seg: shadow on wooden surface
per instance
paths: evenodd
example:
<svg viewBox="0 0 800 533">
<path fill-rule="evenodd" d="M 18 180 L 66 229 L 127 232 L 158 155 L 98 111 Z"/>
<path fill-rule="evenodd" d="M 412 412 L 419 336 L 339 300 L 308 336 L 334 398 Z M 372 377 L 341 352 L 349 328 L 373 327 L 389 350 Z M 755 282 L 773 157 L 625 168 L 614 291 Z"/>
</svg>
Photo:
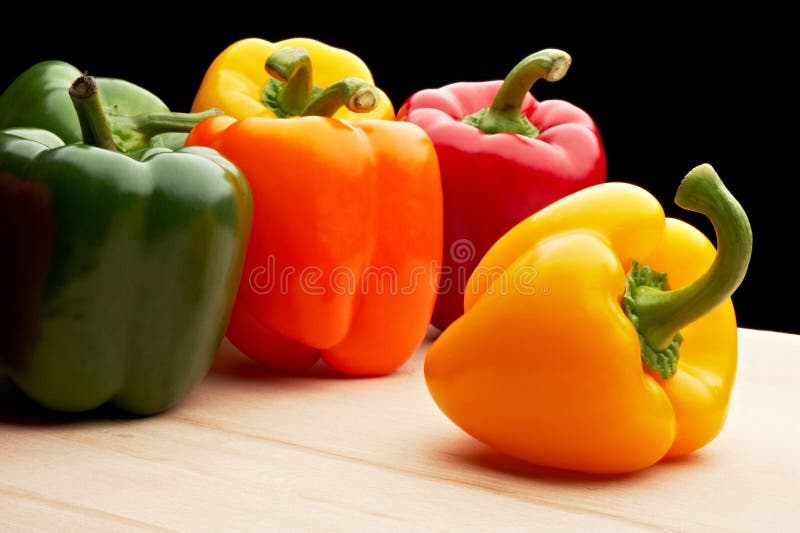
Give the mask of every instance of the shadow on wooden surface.
<svg viewBox="0 0 800 533">
<path fill-rule="evenodd" d="M 6 424 L 24 426 L 51 426 L 109 420 L 128 420 L 148 417 L 131 415 L 108 404 L 84 413 L 64 413 L 50 410 L 35 403 L 6 378 L 0 376 L 0 426 Z M 272 381 L 295 380 L 299 382 L 310 380 L 350 380 L 371 378 L 354 378 L 340 374 L 320 361 L 308 370 L 299 372 L 287 372 L 271 369 L 246 357 L 233 346 L 228 340 L 224 339 L 216 355 L 215 360 L 209 372 L 232 380 L 255 381 Z"/>
<path fill-rule="evenodd" d="M 703 454 L 697 453 L 682 457 L 663 460 L 649 468 L 636 472 L 621 474 L 593 474 L 553 468 L 532 464 L 499 452 L 475 439 L 465 435 L 462 439 L 448 443 L 447 447 L 440 446 L 439 452 L 447 455 L 449 462 L 457 462 L 465 466 L 487 472 L 494 475 L 501 474 L 515 478 L 532 479 L 549 484 L 561 485 L 587 484 L 600 486 L 608 484 L 614 484 L 634 479 L 642 480 L 654 475 L 663 468 L 679 469 L 685 466 L 701 464 L 708 461 Z"/>
<path fill-rule="evenodd" d="M 356 380 L 385 379 L 395 374 L 402 374 L 406 372 L 405 365 L 393 373 L 386 376 L 351 376 L 340 373 L 330 367 L 320 359 L 311 367 L 306 370 L 296 371 L 284 371 L 268 367 L 247 357 L 225 338 L 218 351 L 215 361 L 209 372 L 221 376 L 247 380 L 307 380 L 311 379 L 316 380 L 322 379 L 329 380 Z"/>
<path fill-rule="evenodd" d="M 233 378 L 249 380 L 271 380 L 311 378 L 318 379 L 351 379 L 338 373 L 326 365 L 321 360 L 307 370 L 301 371 L 283 371 L 272 369 L 249 358 L 243 354 L 225 338 L 222 343 L 217 353 L 215 361 L 211 368 L 210 373 Z"/>
<path fill-rule="evenodd" d="M 3 384 L 0 388 L 0 428 L 4 425 L 12 425 L 33 427 L 40 426 L 45 427 L 80 424 L 84 424 L 90 426 L 101 425 L 113 420 L 133 420 L 141 417 L 128 414 L 109 405 L 105 405 L 91 411 L 80 413 L 64 413 L 48 409 L 37 404 L 28 398 L 15 386 L 8 384 Z"/>
</svg>

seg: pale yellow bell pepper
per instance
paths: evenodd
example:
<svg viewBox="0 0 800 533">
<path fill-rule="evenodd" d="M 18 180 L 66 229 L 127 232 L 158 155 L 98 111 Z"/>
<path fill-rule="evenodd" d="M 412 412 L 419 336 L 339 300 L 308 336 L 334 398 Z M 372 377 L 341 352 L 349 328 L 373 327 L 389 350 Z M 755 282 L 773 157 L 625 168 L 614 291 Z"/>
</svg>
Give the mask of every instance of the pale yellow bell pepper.
<svg viewBox="0 0 800 533">
<path fill-rule="evenodd" d="M 351 52 L 330 46 L 310 38 L 294 38 L 272 43 L 258 38 L 248 38 L 232 44 L 217 57 L 207 71 L 192 106 L 192 110 L 220 109 L 226 114 L 239 119 L 253 116 L 270 117 L 284 117 L 301 114 L 303 105 L 312 96 L 346 78 L 357 78 L 369 84 L 374 84 L 372 76 L 365 63 Z M 356 112 L 345 106 L 340 107 L 331 115 L 336 118 L 352 121 L 371 119 L 394 120 L 394 110 L 391 102 L 384 92 L 377 89 L 378 99 L 376 106 L 364 106 L 368 111 Z M 265 96 L 265 89 L 282 87 L 290 83 L 313 88 L 313 94 L 296 96 L 303 91 L 294 91 L 295 106 L 281 107 L 281 103 Z M 305 51 L 306 55 L 283 64 L 291 66 L 291 72 L 280 73 L 265 66 L 268 60 L 276 51 L 293 47 L 300 55 Z"/>
</svg>

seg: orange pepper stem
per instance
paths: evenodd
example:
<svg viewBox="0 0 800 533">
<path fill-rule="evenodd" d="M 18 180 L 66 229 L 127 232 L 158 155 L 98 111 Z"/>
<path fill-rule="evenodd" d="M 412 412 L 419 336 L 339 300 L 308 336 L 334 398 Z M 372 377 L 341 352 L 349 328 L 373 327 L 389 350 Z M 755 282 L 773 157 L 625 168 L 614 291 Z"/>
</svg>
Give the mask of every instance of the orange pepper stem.
<svg viewBox="0 0 800 533">
<path fill-rule="evenodd" d="M 283 111 L 282 115 L 289 116 L 299 115 L 305 108 L 311 99 L 313 90 L 312 77 L 312 66 L 310 56 L 305 49 L 298 47 L 286 47 L 276 51 L 268 57 L 265 66 L 267 73 L 273 78 L 285 84 L 277 91 L 277 106 Z M 264 92 L 269 91 L 269 82 Z"/>
<path fill-rule="evenodd" d="M 100 147 L 112 151 L 116 151 L 116 147 L 108 120 L 99 95 L 96 80 L 86 72 L 75 79 L 69 89 L 69 94 L 78 117 L 84 144 Z"/>
<path fill-rule="evenodd" d="M 331 116 L 343 106 L 353 112 L 364 113 L 375 109 L 379 101 L 379 94 L 376 88 L 370 84 L 358 78 L 346 78 L 335 83 L 328 87 L 312 100 L 302 112 L 302 116 Z"/>
<path fill-rule="evenodd" d="M 560 80 L 567 72 L 571 63 L 571 57 L 566 52 L 556 49 L 545 49 L 528 56 L 516 65 L 507 76 L 496 95 L 492 105 L 464 118 L 464 122 L 478 128 L 487 134 L 512 133 L 534 137 L 540 132 L 521 112 L 521 107 L 526 96 L 535 82 L 543 78 L 550 82 Z"/>
<path fill-rule="evenodd" d="M 748 267 L 752 251 L 752 231 L 746 214 L 742 207 L 726 188 L 717 174 L 709 164 L 703 164 L 692 169 L 682 181 L 677 191 L 675 199 L 676 204 L 685 209 L 703 214 L 709 218 L 715 229 L 717 240 L 717 255 L 709 270 L 691 284 L 675 290 L 669 291 L 647 286 L 636 287 L 631 295 L 632 300 L 629 304 L 638 319 L 638 329 L 642 340 L 655 350 L 664 350 L 670 346 L 680 329 L 713 310 L 734 292 L 742 282 Z"/>
</svg>

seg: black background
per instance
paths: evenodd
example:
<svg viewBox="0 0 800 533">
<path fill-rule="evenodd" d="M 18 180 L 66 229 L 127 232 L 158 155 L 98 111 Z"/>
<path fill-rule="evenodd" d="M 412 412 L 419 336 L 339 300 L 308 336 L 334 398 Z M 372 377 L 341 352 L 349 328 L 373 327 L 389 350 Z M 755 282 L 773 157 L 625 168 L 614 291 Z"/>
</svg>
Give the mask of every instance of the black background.
<svg viewBox="0 0 800 533">
<path fill-rule="evenodd" d="M 462 6 L 443 16 L 435 16 L 419 5 L 379 5 L 388 12 L 378 13 L 370 3 L 346 5 L 328 17 L 310 15 L 313 10 L 299 3 L 286 12 L 265 8 L 220 4 L 210 13 L 198 8 L 190 14 L 116 8 L 91 11 L 97 18 L 91 23 L 76 18 L 76 7 L 61 13 L 42 7 L 39 14 L 17 13 L 0 35 L 0 50 L 4 50 L 0 87 L 5 87 L 28 66 L 43 59 L 62 59 L 97 76 L 122 77 L 153 91 L 175 111 L 188 111 L 207 66 L 229 43 L 252 35 L 274 41 L 294 36 L 312 37 L 357 53 L 370 67 L 377 84 L 389 95 L 397 109 L 413 91 L 463 80 L 500 79 L 523 56 L 545 47 L 563 48 L 573 56 L 573 65 L 562 82 L 537 84 L 532 92 L 539 99 L 562 98 L 581 106 L 594 117 L 606 145 L 609 180 L 629 181 L 646 187 L 663 203 L 668 214 L 689 220 L 713 238 L 710 223 L 671 204 L 675 189 L 687 171 L 701 162 L 710 162 L 748 212 L 754 232 L 754 254 L 748 275 L 734 298 L 740 326 L 800 333 L 798 270 L 795 258 L 798 239 L 796 183 L 798 170 L 796 83 L 790 81 L 797 69 L 796 43 L 788 14 L 767 10 L 717 13 L 702 19 L 689 9 L 653 4 L 654 16 L 628 12 L 583 13 L 577 6 L 541 6 L 511 12 L 498 2 L 472 11 Z M 41 27 L 41 16 L 47 16 L 51 28 Z"/>
</svg>

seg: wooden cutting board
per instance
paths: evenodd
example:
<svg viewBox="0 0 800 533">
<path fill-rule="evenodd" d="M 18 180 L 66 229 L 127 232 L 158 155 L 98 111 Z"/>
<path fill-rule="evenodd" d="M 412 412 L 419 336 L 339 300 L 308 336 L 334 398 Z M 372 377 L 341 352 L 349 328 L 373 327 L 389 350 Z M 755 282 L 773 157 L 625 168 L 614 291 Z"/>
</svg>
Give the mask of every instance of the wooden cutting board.
<svg viewBox="0 0 800 533">
<path fill-rule="evenodd" d="M 587 476 L 537 468 L 503 456 L 467 436 L 441 414 L 427 394 L 421 368 L 429 338 L 410 361 L 393 376 L 373 379 L 342 379 L 320 366 L 302 377 L 268 373 L 224 343 L 212 372 L 191 396 L 176 409 L 151 419 L 112 419 L 56 417 L 35 409 L 0 404 L 0 531 L 37 530 L 259 530 L 264 531 L 385 530 L 461 531 L 466 530 L 611 531 L 663 529 L 685 531 L 798 531 L 800 517 L 800 336 L 740 329 L 740 367 L 727 425 L 715 442 L 687 458 L 659 464 L 635 475 L 610 477 Z"/>
</svg>

